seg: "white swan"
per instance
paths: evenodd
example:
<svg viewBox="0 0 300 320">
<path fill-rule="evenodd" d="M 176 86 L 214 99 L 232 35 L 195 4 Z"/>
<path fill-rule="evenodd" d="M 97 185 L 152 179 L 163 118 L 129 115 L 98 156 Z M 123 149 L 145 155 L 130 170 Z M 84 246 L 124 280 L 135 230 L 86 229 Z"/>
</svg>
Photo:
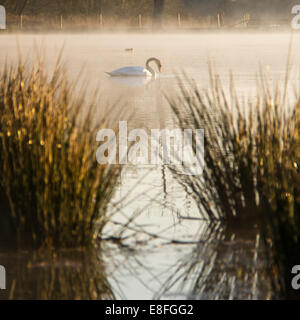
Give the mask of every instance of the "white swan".
<svg viewBox="0 0 300 320">
<path fill-rule="evenodd" d="M 120 68 L 110 72 L 105 72 L 108 74 L 113 77 L 156 77 L 156 72 L 149 66 L 150 62 L 155 62 L 158 68 L 159 72 L 161 72 L 162 65 L 159 59 L 152 57 L 148 59 L 146 63 L 146 67 L 136 66 L 128 66 Z"/>
</svg>

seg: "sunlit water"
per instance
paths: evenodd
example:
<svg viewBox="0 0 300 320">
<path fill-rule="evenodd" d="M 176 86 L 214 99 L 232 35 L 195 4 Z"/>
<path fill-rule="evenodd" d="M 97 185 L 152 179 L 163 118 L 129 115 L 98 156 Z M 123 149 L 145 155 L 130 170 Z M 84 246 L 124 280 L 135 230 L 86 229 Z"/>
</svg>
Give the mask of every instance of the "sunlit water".
<svg viewBox="0 0 300 320">
<path fill-rule="evenodd" d="M 208 298 L 229 299 L 265 298 L 269 295 L 267 285 L 259 279 L 264 277 L 263 260 L 260 256 L 261 239 L 255 234 L 248 234 L 240 230 L 228 233 L 223 229 L 211 230 L 205 222 L 193 218 L 201 218 L 191 197 L 164 166 L 125 166 L 111 209 L 113 223 L 107 226 L 104 238 L 126 237 L 121 243 L 104 242 L 99 264 L 90 264 L 102 272 L 101 280 L 105 289 L 98 297 L 111 297 L 132 299 L 175 298 L 204 299 Z M 0 65 L 17 60 L 19 53 L 29 61 L 34 60 L 38 48 L 43 54 L 46 66 L 52 69 L 63 45 L 63 60 L 69 77 L 92 93 L 96 91 L 99 95 L 102 106 L 110 106 L 118 101 L 118 105 L 111 112 L 118 115 L 116 120 L 128 120 L 128 127 L 149 129 L 174 127 L 174 117 L 165 97 L 174 97 L 178 92 L 178 77 L 184 72 L 195 81 L 200 89 L 209 87 L 209 65 L 213 65 L 225 88 L 229 87 L 230 71 L 234 74 L 236 91 L 240 97 L 255 96 L 257 76 L 261 67 L 271 81 L 284 81 L 287 68 L 288 49 L 291 36 L 287 34 L 210 34 L 133 35 L 124 34 L 38 35 L 0 35 Z M 18 255 L 1 253 L 0 264 L 7 266 L 9 291 L 0 294 L 5 298 L 12 297 L 23 298 L 91 298 L 96 293 L 89 288 L 81 294 L 72 291 L 56 292 L 62 289 L 59 285 L 51 288 L 56 293 L 52 295 L 47 282 L 54 274 L 68 285 L 69 278 L 62 275 L 59 270 L 77 273 L 72 281 L 85 281 L 78 275 L 82 272 L 89 272 L 78 256 L 65 258 L 65 262 L 49 265 L 43 259 L 24 253 Z M 153 56 L 159 58 L 163 65 L 163 72 L 155 81 L 138 79 L 113 79 L 104 73 L 126 65 L 144 65 L 146 59 Z M 295 34 L 290 61 L 293 67 L 290 77 L 292 83 L 297 84 L 300 62 L 300 36 Z M 122 232 L 122 223 L 126 223 L 132 216 L 136 216 L 126 232 Z M 25 272 L 29 276 L 25 279 L 21 274 Z M 187 80 L 183 80 L 186 86 L 190 85 Z M 125 48 L 134 48 L 129 53 Z M 40 270 L 39 277 L 35 270 Z"/>
</svg>

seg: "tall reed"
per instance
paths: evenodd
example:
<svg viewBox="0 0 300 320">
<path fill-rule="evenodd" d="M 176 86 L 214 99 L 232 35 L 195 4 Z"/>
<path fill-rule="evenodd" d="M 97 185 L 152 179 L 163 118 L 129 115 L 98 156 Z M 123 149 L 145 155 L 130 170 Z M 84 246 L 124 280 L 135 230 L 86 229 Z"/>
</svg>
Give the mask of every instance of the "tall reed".
<svg viewBox="0 0 300 320">
<path fill-rule="evenodd" d="M 59 62 L 51 76 L 47 73 L 41 61 L 34 63 L 32 67 L 27 67 L 20 61 L 17 66 L 2 67 L 0 84 L 0 241 L 7 243 L 35 246 L 73 247 L 90 245 L 101 231 L 108 219 L 106 215 L 107 206 L 113 194 L 119 174 L 119 168 L 106 165 L 99 165 L 96 160 L 96 131 L 102 128 L 108 121 L 108 116 L 103 112 L 98 121 L 94 120 L 94 102 L 76 91 L 75 85 L 69 85 Z"/>
<path fill-rule="evenodd" d="M 176 170 L 172 168 L 177 178 L 190 192 L 193 196 L 203 217 L 209 220 L 225 220 L 228 226 L 238 227 L 243 223 L 251 227 L 258 223 L 262 228 L 265 242 L 273 244 L 268 248 L 268 256 L 273 263 L 271 268 L 275 278 L 279 278 L 276 289 L 280 297 L 289 295 L 291 265 L 299 261 L 300 253 L 300 174 L 299 170 L 300 160 L 300 103 L 299 96 L 295 96 L 294 103 L 287 102 L 292 100 L 287 86 L 280 90 L 279 86 L 272 87 L 263 75 L 258 82 L 257 93 L 254 99 L 245 100 L 239 97 L 234 87 L 233 78 L 231 78 L 230 92 L 226 93 L 217 75 L 211 71 L 211 85 L 209 89 L 202 91 L 189 79 L 189 87 L 182 85 L 180 96 L 174 99 L 170 99 L 170 104 L 181 127 L 198 129 L 203 128 L 205 132 L 205 162 L 203 176 L 192 176 L 176 174 Z"/>
<path fill-rule="evenodd" d="M 181 97 L 169 101 L 182 128 L 203 128 L 205 132 L 205 166 L 203 176 L 191 176 L 183 175 L 177 176 L 194 194 L 203 216 L 212 219 L 225 219 L 229 221 L 237 219 L 248 219 L 260 214 L 276 210 L 284 198 L 289 201 L 286 202 L 290 216 L 294 211 L 294 205 L 296 200 L 297 182 L 297 177 L 299 173 L 299 113 L 300 103 L 297 103 L 292 107 L 283 102 L 284 96 L 277 87 L 273 92 L 266 84 L 266 80 L 262 79 L 261 86 L 254 101 L 243 102 L 238 96 L 231 81 L 230 95 L 226 94 L 218 77 L 211 73 L 211 86 L 209 90 L 200 91 L 195 84 L 190 81 L 189 89 L 181 85 Z"/>
</svg>

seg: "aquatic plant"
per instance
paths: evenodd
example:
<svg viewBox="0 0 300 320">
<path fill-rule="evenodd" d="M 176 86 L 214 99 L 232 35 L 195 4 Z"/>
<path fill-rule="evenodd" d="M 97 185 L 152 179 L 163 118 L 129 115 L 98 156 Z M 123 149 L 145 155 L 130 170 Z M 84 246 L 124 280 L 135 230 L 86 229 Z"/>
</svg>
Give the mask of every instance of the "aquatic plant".
<svg viewBox="0 0 300 320">
<path fill-rule="evenodd" d="M 244 227 L 234 230 L 225 226 L 221 223 L 207 223 L 203 229 L 199 240 L 199 244 L 195 246 L 170 269 L 169 276 L 155 297 L 160 299 L 175 291 L 183 293 L 190 299 L 195 300 L 211 299 L 215 300 L 250 299 L 265 299 L 271 296 L 271 287 L 265 266 L 264 251 L 262 247 L 258 229 Z"/>
<path fill-rule="evenodd" d="M 254 102 L 249 99 L 246 103 L 239 98 L 234 88 L 232 79 L 229 97 L 225 92 L 218 77 L 211 72 L 211 89 L 201 91 L 191 80 L 189 88 L 181 86 L 181 97 L 170 100 L 170 104 L 182 128 L 205 129 L 205 164 L 203 176 L 177 175 L 179 181 L 189 188 L 198 204 L 200 211 L 205 218 L 232 221 L 236 219 L 249 219 L 277 209 L 283 197 L 290 198 L 287 204 L 291 215 L 293 211 L 296 198 L 297 180 L 299 161 L 299 128 L 297 124 L 299 120 L 299 102 L 292 107 L 283 102 L 284 96 L 277 87 L 273 93 L 266 84 L 266 79 L 261 79 L 261 87 L 258 91 Z"/>
<path fill-rule="evenodd" d="M 205 129 L 205 160 L 203 176 L 191 176 L 178 174 L 174 168 L 170 168 L 177 178 L 190 192 L 198 205 L 200 213 L 205 219 L 226 221 L 227 226 L 235 227 L 245 223 L 250 228 L 257 224 L 261 226 L 272 270 L 276 284 L 273 289 L 282 297 L 289 294 L 291 265 L 299 261 L 300 235 L 300 211 L 299 207 L 300 197 L 300 175 L 299 171 L 300 157 L 300 104 L 299 95 L 290 100 L 287 81 L 282 91 L 277 84 L 273 89 L 263 74 L 258 81 L 256 98 L 247 100 L 240 98 L 234 87 L 232 75 L 229 93 L 225 91 L 217 74 L 210 71 L 211 85 L 209 89 L 203 91 L 197 88 L 196 84 L 188 79 L 189 87 L 181 86 L 181 96 L 169 100 L 181 128 Z M 194 152 L 197 146 L 194 142 Z"/>
<path fill-rule="evenodd" d="M 96 160 L 96 131 L 108 124 L 108 115 L 104 112 L 95 118 L 96 99 L 86 99 L 83 94 L 77 91 L 75 85 L 69 85 L 59 61 L 51 76 L 47 73 L 41 60 L 28 67 L 24 66 L 21 60 L 17 66 L 5 66 L 1 72 L 0 89 L 0 240 L 8 244 L 28 245 L 33 246 L 73 247 L 90 245 L 101 231 L 108 219 L 106 215 L 108 202 L 112 198 L 120 170 L 118 166 L 99 165 Z"/>
<path fill-rule="evenodd" d="M 282 183 L 284 184 L 285 190 L 277 200 L 276 210 L 270 218 L 264 228 L 264 232 L 266 239 L 266 245 L 268 249 L 269 260 L 274 262 L 272 263 L 269 270 L 273 280 L 273 285 L 275 294 L 274 296 L 278 298 L 299 299 L 299 292 L 292 287 L 292 278 L 296 275 L 291 273 L 294 266 L 299 265 L 300 251 L 300 174 L 299 170 L 300 156 L 300 109 L 298 101 L 293 114 L 295 124 L 294 137 L 294 142 L 290 145 L 291 149 L 290 158 L 292 165 L 281 172 L 282 176 L 280 176 Z"/>
</svg>

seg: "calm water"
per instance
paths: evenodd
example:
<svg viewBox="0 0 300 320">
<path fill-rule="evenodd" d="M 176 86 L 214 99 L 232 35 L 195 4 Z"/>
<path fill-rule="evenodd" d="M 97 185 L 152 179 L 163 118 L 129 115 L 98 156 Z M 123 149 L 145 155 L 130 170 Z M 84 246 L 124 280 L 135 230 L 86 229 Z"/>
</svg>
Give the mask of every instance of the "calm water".
<svg viewBox="0 0 300 320">
<path fill-rule="evenodd" d="M 269 288 L 265 280 L 264 260 L 261 251 L 261 240 L 256 231 L 250 233 L 240 229 L 228 231 L 217 226 L 208 226 L 206 222 L 195 219 L 200 217 L 193 199 L 173 178 L 167 168 L 146 166 L 134 167 L 129 166 L 124 169 L 111 210 L 114 222 L 106 227 L 104 238 L 121 235 L 127 239 L 121 243 L 103 242 L 103 247 L 96 257 L 83 252 L 60 252 L 56 258 L 25 252 L 17 253 L 0 253 L 0 264 L 6 266 L 8 291 L 0 291 L 0 298 L 108 298 L 145 299 L 159 298 L 186 299 L 246 299 L 265 298 L 269 296 Z M 174 124 L 173 116 L 164 95 L 173 96 L 178 93 L 177 77 L 184 70 L 189 77 L 195 80 L 199 88 L 207 88 L 209 84 L 208 65 L 213 63 L 224 85 L 228 86 L 230 70 L 234 73 L 236 88 L 239 96 L 254 96 L 257 76 L 260 64 L 273 82 L 284 81 L 290 34 L 212 34 L 133 35 L 124 34 L 104 35 L 13 35 L 1 34 L 0 39 L 0 65 L 4 64 L 6 57 L 8 61 L 17 60 L 19 51 L 29 61 L 33 60 L 37 48 L 43 52 L 46 66 L 51 70 L 63 45 L 63 58 L 69 77 L 78 81 L 79 86 L 85 86 L 87 90 L 99 93 L 103 107 L 121 101 L 113 112 L 120 114 L 119 120 L 129 120 L 129 128 L 172 128 Z M 109 78 L 104 72 L 128 65 L 143 65 L 150 56 L 158 57 L 163 63 L 163 72 L 158 79 L 146 83 L 136 79 L 129 82 Z M 298 80 L 300 61 L 300 36 L 296 33 L 293 40 L 291 81 Z M 122 232 L 122 223 L 126 223 L 132 215 L 136 215 L 126 232 Z M 125 48 L 133 48 L 133 52 L 126 52 Z M 87 280 L 93 278 L 93 285 Z"/>
</svg>

